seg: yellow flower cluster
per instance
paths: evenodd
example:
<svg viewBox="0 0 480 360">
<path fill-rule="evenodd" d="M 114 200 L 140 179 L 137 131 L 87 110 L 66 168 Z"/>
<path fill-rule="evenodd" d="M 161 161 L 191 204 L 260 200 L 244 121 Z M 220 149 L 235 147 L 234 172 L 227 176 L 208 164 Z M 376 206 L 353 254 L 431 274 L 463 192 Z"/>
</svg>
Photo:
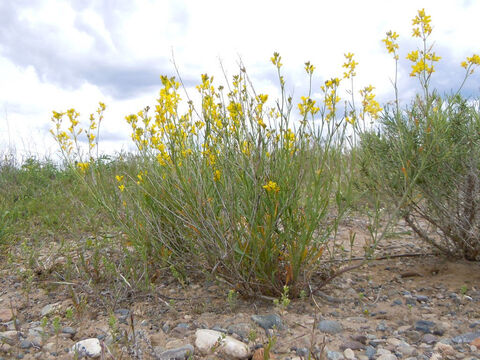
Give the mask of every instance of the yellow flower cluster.
<svg viewBox="0 0 480 360">
<path fill-rule="evenodd" d="M 280 189 L 280 188 L 277 183 L 272 181 L 268 181 L 268 183 L 262 187 L 266 190 L 266 191 L 270 193 L 271 192 L 278 193 Z"/>
<path fill-rule="evenodd" d="M 342 100 L 337 94 L 337 90 L 340 84 L 341 80 L 337 78 L 333 78 L 326 81 L 325 86 L 321 86 L 321 89 L 324 94 L 324 103 L 326 108 L 328 112 L 325 116 L 325 121 L 329 121 L 335 118 L 336 112 L 336 105 Z"/>
<path fill-rule="evenodd" d="M 379 104 L 375 99 L 373 92 L 374 87 L 370 85 L 360 90 L 360 94 L 362 97 L 362 107 L 361 118 L 365 121 L 365 115 L 369 115 L 371 119 L 378 119 L 379 114 L 382 110 Z"/>
<path fill-rule="evenodd" d="M 466 60 L 461 63 L 461 66 L 466 69 L 469 74 L 473 74 L 474 70 L 474 66 L 480 66 L 480 56 L 477 54 L 473 54 L 471 57 L 467 57 Z"/>
<path fill-rule="evenodd" d="M 425 10 L 423 9 L 418 11 L 417 15 L 413 20 L 413 25 L 419 25 L 413 28 L 413 37 L 417 37 L 422 38 L 424 45 L 424 50 L 411 51 L 406 58 L 415 64 L 411 65 L 412 70 L 410 76 L 414 77 L 419 75 L 423 75 L 425 81 L 434 71 L 433 63 L 438 61 L 442 58 L 431 51 L 431 46 L 428 50 L 426 46 L 426 40 L 433 30 L 430 24 L 431 20 L 431 17 L 425 14 Z"/>
<path fill-rule="evenodd" d="M 85 173 L 88 169 L 90 165 L 90 163 L 86 162 L 79 162 L 78 164 L 77 162 L 77 166 L 82 173 Z"/>
<path fill-rule="evenodd" d="M 82 151 L 79 145 L 79 136 L 84 132 L 89 143 L 88 151 L 90 155 L 90 160 L 92 160 L 91 151 L 98 143 L 94 140 L 98 137 L 92 132 L 96 129 L 98 135 L 98 128 L 103 117 L 103 112 L 105 109 L 105 105 L 100 102 L 97 111 L 98 118 L 97 121 L 92 113 L 90 116 L 90 123 L 87 131 L 84 131 L 79 125 L 79 120 L 80 114 L 74 109 L 70 109 L 65 112 L 58 112 L 54 111 L 51 120 L 54 125 L 54 129 L 50 129 L 50 132 L 58 143 L 65 159 L 72 163 L 75 158 L 79 159 L 77 166 L 83 174 L 88 168 L 87 163 L 82 161 Z M 67 131 L 62 130 L 62 126 L 65 114 L 68 118 L 69 126 Z"/>
<path fill-rule="evenodd" d="M 305 63 L 305 70 L 309 75 L 313 75 L 314 69 L 315 71 L 315 66 L 313 66 L 309 61 Z"/>
<path fill-rule="evenodd" d="M 412 51 L 407 55 L 407 59 L 414 63 L 412 66 L 412 71 L 409 75 L 413 77 L 423 73 L 430 74 L 434 72 L 434 68 L 433 63 L 438 61 L 442 58 L 435 54 L 435 52 L 428 52 L 424 53 L 423 51 L 415 50 L 417 51 Z"/>
<path fill-rule="evenodd" d="M 273 65 L 277 67 L 278 69 L 282 67 L 283 64 L 281 62 L 281 57 L 278 52 L 274 52 L 274 54 L 272 58 L 271 56 L 271 61 Z"/>
<path fill-rule="evenodd" d="M 346 59 L 348 61 L 341 66 L 346 69 L 348 70 L 344 73 L 344 77 L 345 79 L 349 79 L 355 76 L 356 76 L 355 69 L 359 62 L 355 62 L 353 59 L 354 54 L 352 53 L 348 53 L 344 55 Z"/>
<path fill-rule="evenodd" d="M 388 53 L 393 54 L 394 59 L 398 61 L 399 57 L 397 51 L 399 48 L 399 46 L 396 40 L 397 40 L 399 36 L 396 32 L 388 31 L 386 34 L 386 38 L 381 41 L 384 42 L 384 43 L 387 49 Z"/>
<path fill-rule="evenodd" d="M 432 30 L 432 28 L 430 24 L 431 22 L 431 16 L 426 15 L 425 10 L 426 9 L 421 9 L 423 10 L 418 10 L 417 15 L 412 21 L 413 26 L 414 24 L 413 32 L 412 36 L 421 38 L 425 39 L 431 34 Z"/>
<path fill-rule="evenodd" d="M 188 136 L 187 131 L 196 132 L 190 121 L 192 109 L 179 119 L 177 113 L 178 105 L 181 99 L 177 91 L 180 85 L 173 77 L 161 76 L 162 85 L 155 109 L 155 115 L 153 119 L 147 112 L 151 109 L 148 107 L 136 114 L 132 114 L 125 117 L 126 121 L 132 127 L 132 139 L 135 143 L 140 151 L 145 151 L 150 150 L 157 159 L 160 165 L 165 166 L 172 163 L 171 152 L 173 149 L 187 157 L 191 152 L 186 141 Z"/>
<path fill-rule="evenodd" d="M 100 124 L 103 119 L 103 112 L 105 111 L 106 107 L 104 103 L 100 102 L 99 107 L 96 112 L 98 117 L 98 121 L 96 121 L 94 114 L 91 114 L 89 120 L 90 120 L 90 124 L 87 131 L 87 137 L 89 144 L 89 151 L 90 151 L 98 145 L 98 131 Z M 97 131 L 97 135 L 93 134 L 96 129 Z"/>
<path fill-rule="evenodd" d="M 309 97 L 301 96 L 301 98 L 302 102 L 298 104 L 298 106 L 300 113 L 304 118 L 310 113 L 312 117 L 319 112 L 320 108 L 316 106 L 315 107 L 316 101 L 312 99 Z"/>
<path fill-rule="evenodd" d="M 118 187 L 121 192 L 123 192 L 125 189 L 124 181 L 122 180 L 124 180 L 124 176 L 116 175 L 116 177 L 115 177 L 118 183 L 119 183 Z"/>
<path fill-rule="evenodd" d="M 140 171 L 137 175 L 137 185 L 139 185 L 145 181 L 145 177 L 149 174 L 148 173 L 147 171 L 143 172 L 144 171 Z"/>
</svg>

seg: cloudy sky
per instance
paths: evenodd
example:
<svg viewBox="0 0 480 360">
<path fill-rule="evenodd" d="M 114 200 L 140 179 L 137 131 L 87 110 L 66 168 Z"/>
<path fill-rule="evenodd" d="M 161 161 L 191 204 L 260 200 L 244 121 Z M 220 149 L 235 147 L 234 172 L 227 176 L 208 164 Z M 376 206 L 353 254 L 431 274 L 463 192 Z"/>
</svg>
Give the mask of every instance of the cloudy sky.
<svg viewBox="0 0 480 360">
<path fill-rule="evenodd" d="M 421 44 L 411 38 L 411 20 L 422 7 L 432 16 L 433 34 L 437 53 L 442 56 L 432 82 L 442 93 L 457 89 L 464 74 L 459 64 L 467 56 L 480 52 L 478 22 L 480 1 L 470 0 L 429 1 L 351 0 L 324 1 L 290 0 L 201 0 L 1 0 L 0 6 L 0 154 L 14 148 L 18 155 L 53 155 L 55 146 L 49 133 L 51 110 L 62 111 L 72 107 L 80 112 L 85 122 L 101 100 L 107 105 L 101 136 L 101 151 L 110 152 L 130 148 L 129 131 L 123 117 L 154 103 L 161 84 L 159 75 L 175 75 L 174 58 L 184 82 L 193 94 L 202 73 L 212 74 L 221 81 L 220 60 L 230 76 L 237 72 L 239 59 L 243 61 L 254 84 L 260 92 L 275 93 L 278 82 L 275 71 L 269 60 L 275 50 L 282 55 L 288 91 L 298 97 L 307 91 L 307 80 L 303 68 L 305 60 L 316 66 L 314 87 L 329 78 L 341 75 L 344 52 L 353 52 L 358 65 L 357 89 L 372 83 L 381 102 L 392 100 L 393 93 L 390 81 L 394 74 L 394 64 L 381 42 L 387 30 L 393 30 L 400 34 L 400 59 L 399 80 L 402 99 L 406 101 L 415 91 L 415 81 L 409 77 L 409 65 L 404 55 Z M 480 88 L 479 70 L 464 87 L 465 96 L 478 96 Z"/>
</svg>

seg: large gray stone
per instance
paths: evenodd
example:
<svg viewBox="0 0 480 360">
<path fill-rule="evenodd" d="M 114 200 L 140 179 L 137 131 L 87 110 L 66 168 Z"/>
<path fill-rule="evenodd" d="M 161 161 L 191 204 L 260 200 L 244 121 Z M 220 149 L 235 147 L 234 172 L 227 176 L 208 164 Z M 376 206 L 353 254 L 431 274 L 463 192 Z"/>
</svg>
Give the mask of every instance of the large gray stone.
<svg viewBox="0 0 480 360">
<path fill-rule="evenodd" d="M 278 331 L 279 330 L 283 329 L 283 324 L 281 318 L 276 314 L 270 314 L 268 315 L 253 315 L 252 314 L 251 319 L 255 322 L 266 331 L 275 327 Z"/>
<path fill-rule="evenodd" d="M 480 337 L 480 332 L 468 332 L 470 333 L 465 333 L 452 338 L 452 341 L 455 343 L 469 343 L 476 339 Z"/>
<path fill-rule="evenodd" d="M 339 322 L 331 320 L 323 320 L 318 323 L 317 327 L 320 331 L 331 334 L 336 334 L 342 331 L 343 330 L 342 326 Z"/>
</svg>

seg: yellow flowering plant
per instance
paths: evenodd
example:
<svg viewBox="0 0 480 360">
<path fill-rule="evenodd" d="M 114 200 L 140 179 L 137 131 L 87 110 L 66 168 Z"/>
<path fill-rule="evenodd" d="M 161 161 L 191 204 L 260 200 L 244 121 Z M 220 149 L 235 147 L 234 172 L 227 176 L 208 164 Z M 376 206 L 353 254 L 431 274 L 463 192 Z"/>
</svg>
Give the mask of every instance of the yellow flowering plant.
<svg viewBox="0 0 480 360">
<path fill-rule="evenodd" d="M 480 259 L 479 225 L 480 213 L 474 204 L 479 201 L 479 197 L 472 189 L 479 185 L 480 171 L 479 155 L 480 141 L 479 132 L 480 120 L 478 103 L 463 99 L 459 94 L 466 80 L 480 63 L 480 58 L 474 54 L 460 64 L 467 72 L 455 95 L 443 96 L 430 89 L 430 81 L 435 69 L 435 65 L 441 58 L 434 52 L 429 40 L 432 33 L 431 18 L 423 9 L 418 11 L 412 22 L 413 28 L 412 36 L 421 40 L 421 47 L 408 53 L 406 57 L 412 64 L 410 76 L 418 78 L 423 94 L 417 95 L 410 105 L 404 109 L 400 109 L 398 97 L 397 73 L 395 77 L 395 109 L 385 109 L 379 125 L 372 131 L 366 131 L 361 134 L 362 171 L 368 189 L 376 189 L 368 194 L 371 202 L 378 208 L 385 207 L 391 215 L 387 227 L 394 225 L 396 217 L 401 217 L 420 238 L 448 255 L 465 257 L 470 260 Z M 398 35 L 390 30 L 383 41 L 388 52 L 394 56 L 396 74 L 399 57 Z M 377 106 L 370 95 L 369 88 L 365 88 L 362 94 L 364 111 L 375 110 Z M 438 236 L 432 236 L 427 227 L 433 229 Z M 375 242 L 382 240 L 378 237 Z"/>
<path fill-rule="evenodd" d="M 446 102 L 427 89 L 436 63 L 439 59 L 428 42 L 432 33 L 431 18 L 422 9 L 413 20 L 413 36 L 421 39 L 422 47 L 407 54 L 407 58 L 412 64 L 410 74 L 418 79 L 424 91 L 407 110 L 401 112 L 398 99 L 397 75 L 400 50 L 397 33 L 389 31 L 383 42 L 395 61 L 395 110 L 380 106 L 371 84 L 354 91 L 354 82 L 359 66 L 354 54 L 346 52 L 342 76 L 327 79 L 320 88 L 320 98 L 311 90 L 316 67 L 307 61 L 304 68 L 309 84 L 308 91 L 298 97 L 298 105 L 286 89 L 282 57 L 276 51 L 270 59 L 279 80 L 280 95 L 278 100 L 255 90 L 244 66 L 224 85 L 211 75 L 202 74 L 194 91 L 198 92 L 199 102 L 182 99 L 180 77 L 161 76 L 162 85 L 155 103 L 125 117 L 138 151 L 125 159 L 121 158 L 103 174 L 94 157 L 93 150 L 98 147 L 99 129 L 105 107 L 101 102 L 86 131 L 80 129 L 79 114 L 73 109 L 63 113 L 53 112 L 53 133 L 65 158 L 85 180 L 92 196 L 122 228 L 125 238 L 119 245 L 124 251 L 125 266 L 121 282 L 149 286 L 163 269 L 167 269 L 183 284 L 190 275 L 201 273 L 223 279 L 230 288 L 247 295 L 263 294 L 280 297 L 287 285 L 292 296 L 299 295 L 314 274 L 327 281 L 337 269 L 332 262 L 324 261 L 339 254 L 335 236 L 338 225 L 351 208 L 354 184 L 369 189 L 360 195 L 384 196 L 374 204 L 387 200 L 396 206 L 394 213 L 412 219 L 412 209 L 418 210 L 424 203 L 414 199 L 425 199 L 425 190 L 415 187 L 421 180 L 427 185 L 434 171 L 441 172 L 437 165 L 451 156 L 457 161 L 465 146 L 449 153 L 445 136 L 458 140 L 459 131 L 452 133 L 451 117 L 475 113 L 462 102 Z M 479 64 L 478 55 L 472 55 L 462 65 L 468 77 Z M 80 135 L 87 137 L 89 158 L 85 160 L 77 140 Z M 342 109 L 344 85 L 351 98 Z M 452 163 L 452 168 L 461 174 L 465 168 Z M 460 128 L 472 134 L 478 133 L 474 127 Z M 350 135 L 361 142 L 350 141 Z M 68 119 L 66 130 L 62 121 Z M 440 155 L 432 160 L 436 151 Z"/>
</svg>

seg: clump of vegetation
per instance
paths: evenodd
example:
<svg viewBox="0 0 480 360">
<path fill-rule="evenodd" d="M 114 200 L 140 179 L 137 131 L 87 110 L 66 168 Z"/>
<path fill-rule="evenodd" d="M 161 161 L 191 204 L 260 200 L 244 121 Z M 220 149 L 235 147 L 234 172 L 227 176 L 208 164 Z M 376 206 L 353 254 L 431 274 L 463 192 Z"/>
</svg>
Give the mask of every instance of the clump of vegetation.
<svg viewBox="0 0 480 360">
<path fill-rule="evenodd" d="M 384 201 L 396 205 L 400 215 L 419 237 L 447 255 L 464 257 L 469 260 L 480 260 L 480 109 L 478 101 L 465 100 L 459 94 L 460 88 L 455 95 L 443 96 L 430 89 L 430 80 L 434 70 L 434 64 L 441 58 L 432 51 L 433 45 L 428 41 L 432 30 L 429 18 L 422 9 L 415 18 L 413 36 L 422 39 L 422 48 L 408 53 L 407 58 L 413 63 L 410 76 L 418 78 L 423 89 L 423 96 L 417 95 L 411 105 L 402 111 L 398 105 L 386 109 L 380 120 L 378 133 L 368 132 L 362 134 L 361 144 L 364 156 L 361 165 L 361 172 L 369 183 L 370 191 L 379 191 Z M 480 63 L 480 56 L 474 55 L 461 64 L 466 71 L 462 86 L 467 78 Z M 398 58 L 395 33 L 390 32 L 384 41 L 397 62 Z"/>
</svg>

